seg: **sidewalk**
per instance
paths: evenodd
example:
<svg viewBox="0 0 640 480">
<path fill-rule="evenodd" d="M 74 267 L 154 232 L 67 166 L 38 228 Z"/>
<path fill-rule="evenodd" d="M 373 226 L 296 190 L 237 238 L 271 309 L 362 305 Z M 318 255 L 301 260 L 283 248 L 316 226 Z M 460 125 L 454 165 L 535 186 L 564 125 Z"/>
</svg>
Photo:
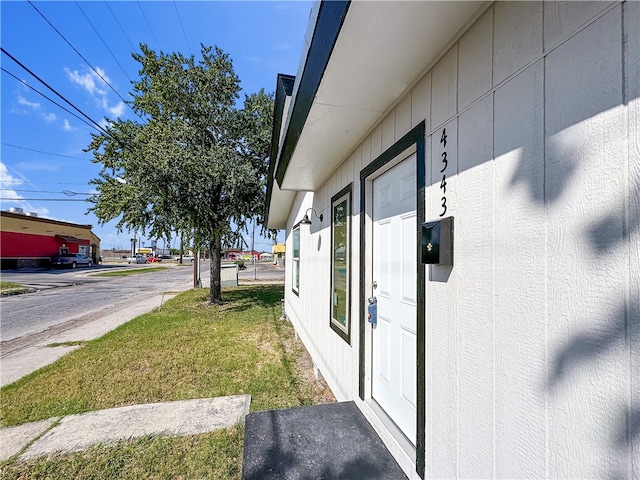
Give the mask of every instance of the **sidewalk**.
<svg viewBox="0 0 640 480">
<path fill-rule="evenodd" d="M 4 461 L 16 455 L 22 460 L 58 452 L 68 452 L 82 450 L 96 444 L 114 444 L 122 440 L 128 440 L 149 435 L 186 435 L 199 434 L 222 428 L 229 428 L 243 421 L 248 413 L 251 399 L 250 395 L 233 396 L 128 406 L 97 411 L 57 418 L 0 429 L 0 461 Z"/>
</svg>

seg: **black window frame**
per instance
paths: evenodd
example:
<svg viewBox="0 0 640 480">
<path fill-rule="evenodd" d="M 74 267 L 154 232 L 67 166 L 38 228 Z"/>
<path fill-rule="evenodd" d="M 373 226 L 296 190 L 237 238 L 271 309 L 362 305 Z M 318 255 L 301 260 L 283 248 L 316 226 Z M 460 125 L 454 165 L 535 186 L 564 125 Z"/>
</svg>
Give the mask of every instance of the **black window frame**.
<svg viewBox="0 0 640 480">
<path fill-rule="evenodd" d="M 292 233 L 292 291 L 295 295 L 299 296 L 300 286 L 300 223 L 293 226 Z M 296 237 L 297 239 L 297 257 L 296 254 Z"/>
<path fill-rule="evenodd" d="M 331 232 L 330 247 L 331 253 L 330 266 L 331 270 L 330 275 L 330 305 L 329 312 L 331 329 L 335 332 L 346 342 L 351 345 L 351 311 L 352 293 L 351 289 L 352 251 L 352 214 L 353 210 L 352 187 L 353 183 L 350 183 L 331 198 L 331 221 L 330 226 Z M 347 202 L 345 215 L 346 231 L 347 238 L 345 244 L 345 264 L 346 268 L 345 277 L 345 290 L 346 294 L 345 305 L 345 321 L 344 328 L 338 320 L 334 318 L 334 310 L 335 298 L 334 293 L 335 269 L 335 230 L 334 226 L 335 222 L 335 208 L 345 201 Z"/>
</svg>

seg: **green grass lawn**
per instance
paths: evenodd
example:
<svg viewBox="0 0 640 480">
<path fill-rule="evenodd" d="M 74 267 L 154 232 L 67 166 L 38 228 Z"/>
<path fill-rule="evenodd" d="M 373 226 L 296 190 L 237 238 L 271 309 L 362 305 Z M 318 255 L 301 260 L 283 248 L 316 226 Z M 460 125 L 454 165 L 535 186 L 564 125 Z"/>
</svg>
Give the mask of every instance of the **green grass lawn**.
<svg viewBox="0 0 640 480">
<path fill-rule="evenodd" d="M 2 296 L 17 295 L 36 291 L 36 289 L 31 287 L 25 286 L 18 283 L 6 281 L 0 281 L 0 295 Z"/>
<path fill-rule="evenodd" d="M 157 271 L 165 270 L 169 267 L 147 267 L 132 269 L 107 272 L 98 273 L 91 276 L 105 277 L 118 276 L 127 276 L 146 273 Z"/>
<path fill-rule="evenodd" d="M 11 289 L 20 288 L 22 287 L 22 285 L 14 282 L 4 281 L 0 281 L 0 291 Z"/>
<path fill-rule="evenodd" d="M 178 437 L 150 436 L 111 446 L 97 445 L 84 451 L 38 458 L 25 463 L 15 463 L 0 465 L 0 478 L 5 479 L 25 480 L 30 479 L 77 480 L 164 479 L 190 479 L 233 480 L 240 479 L 244 428 L 240 425 L 233 428 L 220 430 L 200 435 Z"/>
<path fill-rule="evenodd" d="M 134 404 L 242 394 L 252 395 L 251 411 L 314 404 L 314 385 L 303 380 L 297 362 L 302 346 L 294 338 L 292 325 L 279 319 L 283 286 L 245 286 L 224 291 L 226 303 L 218 306 L 208 304 L 208 290 L 191 290 L 176 297 L 165 304 L 160 312 L 154 311 L 139 317 L 98 339 L 91 341 L 52 364 L 0 390 L 1 399 L 0 422 L 4 426 L 95 410 Z M 0 466 L 0 478 L 197 478 L 236 479 L 240 476 L 242 433 L 239 428 L 182 438 L 156 437 L 119 444 L 111 447 L 99 446 L 83 452 L 20 463 L 13 461 Z"/>
<path fill-rule="evenodd" d="M 3 296 L 6 295 L 12 295 L 17 294 L 26 293 L 33 290 L 33 289 L 22 285 L 18 283 L 6 281 L 0 281 L 0 292 Z"/>
</svg>

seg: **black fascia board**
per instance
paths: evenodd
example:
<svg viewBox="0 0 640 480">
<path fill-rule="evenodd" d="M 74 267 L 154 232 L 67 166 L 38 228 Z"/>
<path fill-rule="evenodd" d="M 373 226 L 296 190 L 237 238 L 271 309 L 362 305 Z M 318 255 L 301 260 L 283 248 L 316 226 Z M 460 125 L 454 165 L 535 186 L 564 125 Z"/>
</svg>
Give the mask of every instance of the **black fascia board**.
<svg viewBox="0 0 640 480">
<path fill-rule="evenodd" d="M 267 179 L 267 186 L 265 212 L 265 225 L 268 221 L 269 207 L 270 206 L 273 186 L 273 175 L 277 161 L 279 145 L 280 135 L 284 113 L 284 108 L 287 97 L 292 95 L 293 88 L 295 80 L 295 76 L 283 74 L 278 74 L 277 78 L 275 95 L 272 132 L 270 148 L 269 167 Z"/>
<path fill-rule="evenodd" d="M 288 129 L 285 134 L 282 151 L 278 160 L 275 179 L 281 186 L 291 158 L 300 137 L 331 55 L 349 8 L 350 0 L 342 1 L 324 0 L 320 5 L 318 15 L 304 69 L 300 79 L 300 84 L 294 100 L 294 105 Z"/>
<path fill-rule="evenodd" d="M 273 123 L 272 133 L 270 147 L 270 155 L 269 176 L 273 178 L 273 171 L 277 162 L 277 158 L 279 146 L 280 135 L 284 113 L 284 107 L 287 97 L 292 95 L 293 88 L 295 80 L 295 76 L 282 74 L 278 74 L 277 81 L 274 106 Z"/>
</svg>

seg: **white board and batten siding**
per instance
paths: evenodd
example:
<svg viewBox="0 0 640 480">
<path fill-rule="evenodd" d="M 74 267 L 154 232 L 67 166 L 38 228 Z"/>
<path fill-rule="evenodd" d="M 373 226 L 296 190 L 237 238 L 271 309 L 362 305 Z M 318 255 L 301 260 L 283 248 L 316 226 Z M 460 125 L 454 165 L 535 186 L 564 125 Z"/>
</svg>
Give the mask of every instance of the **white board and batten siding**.
<svg viewBox="0 0 640 480">
<path fill-rule="evenodd" d="M 389 112 L 317 192 L 299 194 L 289 220 L 288 233 L 311 206 L 325 217 L 301 231 L 301 286 L 299 296 L 291 294 L 291 261 L 287 262 L 286 309 L 299 334 L 339 400 L 358 400 L 359 261 L 359 172 L 422 120 L 426 126 L 426 221 L 438 219 L 446 197 L 446 216 L 455 216 L 454 267 L 426 266 L 426 478 L 640 478 L 640 2 L 568 2 L 564 3 L 493 3 Z M 349 345 L 329 328 L 330 307 L 331 197 L 352 182 L 352 337 Z M 449 160 L 443 171 L 443 151 Z"/>
</svg>

